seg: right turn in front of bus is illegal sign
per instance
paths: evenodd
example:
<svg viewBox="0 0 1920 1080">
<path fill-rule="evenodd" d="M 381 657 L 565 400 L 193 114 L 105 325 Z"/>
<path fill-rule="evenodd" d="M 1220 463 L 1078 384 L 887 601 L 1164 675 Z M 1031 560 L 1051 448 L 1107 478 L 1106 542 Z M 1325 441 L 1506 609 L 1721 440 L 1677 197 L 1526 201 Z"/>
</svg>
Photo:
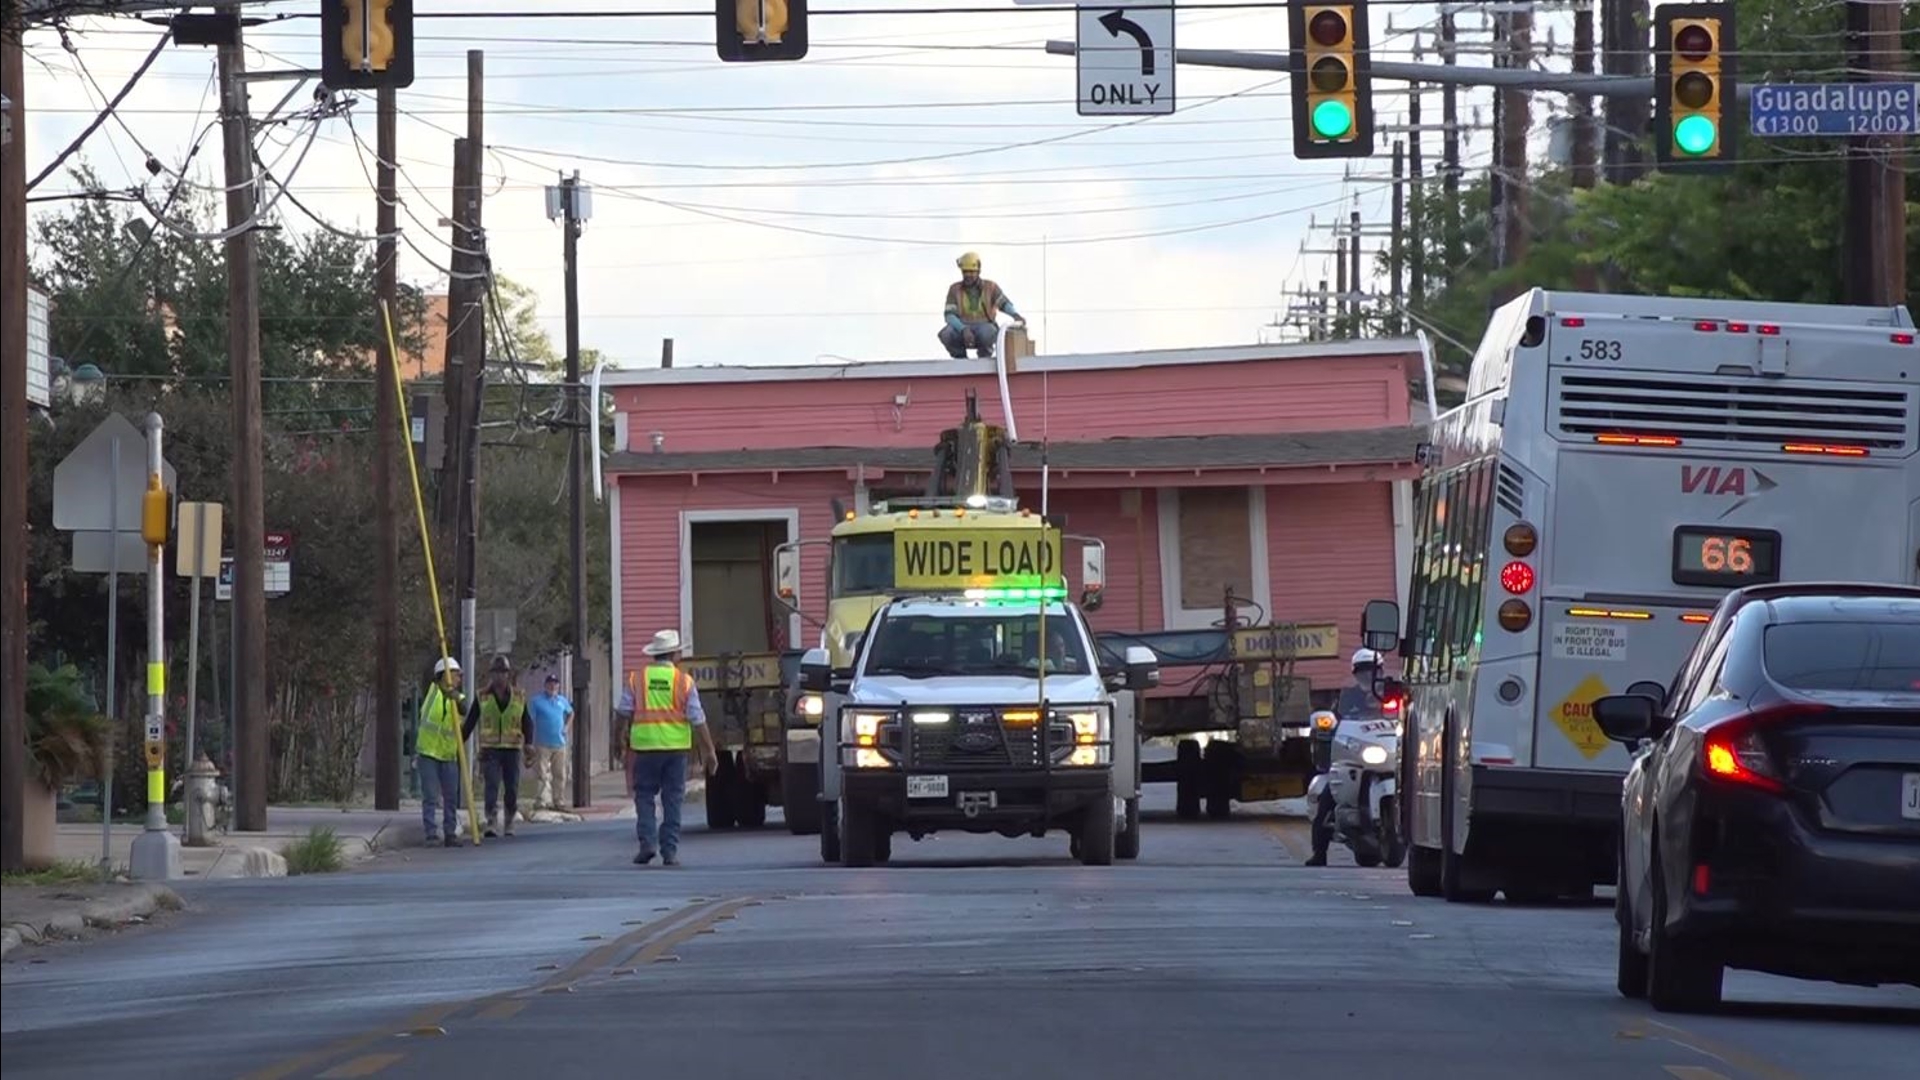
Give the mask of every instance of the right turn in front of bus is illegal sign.
<svg viewBox="0 0 1920 1080">
<path fill-rule="evenodd" d="M 1552 655 L 1558 658 L 1589 661 L 1621 661 L 1626 658 L 1628 639 L 1626 626 L 1602 622 L 1557 624 L 1552 631 Z"/>
</svg>

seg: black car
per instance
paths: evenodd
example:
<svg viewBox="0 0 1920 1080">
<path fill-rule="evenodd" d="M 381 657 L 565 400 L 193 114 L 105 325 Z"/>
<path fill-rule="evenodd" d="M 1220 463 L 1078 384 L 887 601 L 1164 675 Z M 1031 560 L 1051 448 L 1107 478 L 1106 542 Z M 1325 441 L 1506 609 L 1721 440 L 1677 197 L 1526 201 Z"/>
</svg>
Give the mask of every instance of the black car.
<svg viewBox="0 0 1920 1080">
<path fill-rule="evenodd" d="M 1896 585 L 1760 585 L 1731 593 L 1721 602 L 1669 688 L 1646 682 L 1595 702 L 1594 716 L 1608 735 L 1636 752 L 1624 784 L 1616 916 L 1619 926 L 1618 990 L 1627 997 L 1646 997 L 1661 1011 L 1706 1010 L 1719 1004 L 1726 967 L 1863 985 L 1920 982 L 1920 589 Z"/>
</svg>

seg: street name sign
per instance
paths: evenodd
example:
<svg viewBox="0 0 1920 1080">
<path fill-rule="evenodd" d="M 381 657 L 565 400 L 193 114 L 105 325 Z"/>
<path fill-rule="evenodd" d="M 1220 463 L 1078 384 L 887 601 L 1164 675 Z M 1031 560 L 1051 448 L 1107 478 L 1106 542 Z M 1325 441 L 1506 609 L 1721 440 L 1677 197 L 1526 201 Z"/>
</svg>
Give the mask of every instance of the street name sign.
<svg viewBox="0 0 1920 1080">
<path fill-rule="evenodd" d="M 1077 7 L 1077 112 L 1084 116 L 1131 115 L 1169 115 L 1175 112 L 1174 11 L 1172 6 L 1136 9 L 1119 6 L 1101 5 Z"/>
<path fill-rule="evenodd" d="M 1863 83 L 1763 84 L 1752 86 L 1749 108 L 1751 134 L 1762 137 L 1795 137 L 1905 135 L 1920 133 L 1920 82 L 1867 82 Z"/>
</svg>

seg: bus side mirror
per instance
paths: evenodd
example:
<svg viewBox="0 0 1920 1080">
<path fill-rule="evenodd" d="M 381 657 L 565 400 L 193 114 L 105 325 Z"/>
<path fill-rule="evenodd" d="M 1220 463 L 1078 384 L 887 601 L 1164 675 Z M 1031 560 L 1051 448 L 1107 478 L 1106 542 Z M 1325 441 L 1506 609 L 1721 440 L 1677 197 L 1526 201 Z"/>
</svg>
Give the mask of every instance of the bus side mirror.
<svg viewBox="0 0 1920 1080">
<path fill-rule="evenodd" d="M 801 664 L 801 686 L 803 690 L 824 693 L 832 690 L 832 678 L 833 674 L 828 653 L 824 648 L 814 648 L 808 650 L 803 656 Z"/>
<path fill-rule="evenodd" d="M 797 607 L 800 601 L 799 586 L 799 550 L 790 544 L 783 544 L 776 548 L 774 569 L 775 595 L 778 601 L 790 607 Z"/>
<path fill-rule="evenodd" d="M 1397 603 L 1387 600 L 1374 600 L 1367 603 L 1363 609 L 1362 626 L 1363 647 L 1383 653 L 1397 650 L 1400 643 L 1400 618 Z"/>
<path fill-rule="evenodd" d="M 1159 685 L 1160 675 L 1157 657 L 1150 648 L 1135 645 L 1127 647 L 1124 654 L 1125 680 L 1126 689 L 1134 691 L 1143 691 Z"/>
</svg>

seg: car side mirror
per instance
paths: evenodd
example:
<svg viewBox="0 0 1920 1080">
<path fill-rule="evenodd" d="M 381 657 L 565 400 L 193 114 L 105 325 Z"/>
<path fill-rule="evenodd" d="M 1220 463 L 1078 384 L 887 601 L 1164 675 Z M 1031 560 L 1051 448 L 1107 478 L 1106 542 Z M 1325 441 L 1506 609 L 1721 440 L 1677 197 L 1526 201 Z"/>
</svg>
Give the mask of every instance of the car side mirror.
<svg viewBox="0 0 1920 1080">
<path fill-rule="evenodd" d="M 1364 606 L 1362 620 L 1362 639 L 1364 647 L 1382 653 L 1398 650 L 1400 643 L 1400 617 L 1397 603 L 1389 600 L 1372 600 Z"/>
<path fill-rule="evenodd" d="M 1631 746 L 1650 736 L 1654 728 L 1657 704 L 1644 695 L 1630 693 L 1599 698 L 1592 704 L 1594 719 L 1603 732 L 1612 740 Z"/>
<path fill-rule="evenodd" d="M 1151 649 L 1137 645 L 1127 647 L 1123 655 L 1125 667 L 1125 686 L 1128 690 L 1143 691 L 1158 686 L 1160 681 L 1160 673 L 1157 658 Z"/>
<path fill-rule="evenodd" d="M 801 664 L 801 686 L 804 690 L 816 692 L 826 692 L 832 689 L 833 673 L 827 651 L 822 648 L 808 649 L 803 656 Z"/>
<path fill-rule="evenodd" d="M 1645 697 L 1653 701 L 1657 706 L 1663 703 L 1666 697 L 1667 689 L 1665 685 L 1649 680 L 1641 680 L 1633 683 L 1626 689 L 1626 694 Z"/>
</svg>

